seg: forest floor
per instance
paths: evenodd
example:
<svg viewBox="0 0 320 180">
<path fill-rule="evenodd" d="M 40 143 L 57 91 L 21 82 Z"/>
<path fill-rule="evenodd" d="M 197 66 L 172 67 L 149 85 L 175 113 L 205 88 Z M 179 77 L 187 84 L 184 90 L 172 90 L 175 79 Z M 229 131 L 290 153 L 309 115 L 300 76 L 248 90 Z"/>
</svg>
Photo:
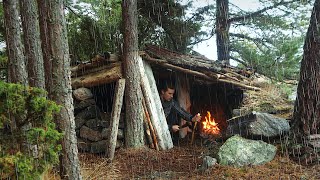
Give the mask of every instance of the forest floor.
<svg viewBox="0 0 320 180">
<path fill-rule="evenodd" d="M 204 170 L 201 167 L 203 158 L 207 155 L 211 155 L 214 150 L 201 145 L 202 143 L 198 140 L 194 145 L 190 145 L 186 142 L 182 142 L 179 146 L 176 146 L 172 149 L 165 151 L 157 151 L 153 149 L 145 148 L 136 150 L 130 149 L 120 149 L 116 151 L 115 158 L 111 164 L 103 155 L 84 154 L 80 154 L 80 158 L 83 178 L 87 180 L 96 179 L 309 179 L 320 179 L 320 164 L 309 166 L 303 166 L 291 160 L 285 155 L 279 151 L 274 159 L 270 162 L 263 165 L 251 166 L 237 168 L 229 166 L 215 165 L 208 169 Z M 218 143 L 216 149 L 220 146 Z"/>
<path fill-rule="evenodd" d="M 290 179 L 313 180 L 320 179 L 320 164 L 309 166 L 304 166 L 295 161 L 291 160 L 285 151 L 279 140 L 273 143 L 278 149 L 276 156 L 272 161 L 263 165 L 249 166 L 237 168 L 230 166 L 224 166 L 217 164 L 205 170 L 201 166 L 204 157 L 208 155 L 217 159 L 216 153 L 223 142 L 215 142 L 207 146 L 204 139 L 197 135 L 196 142 L 192 145 L 189 144 L 190 136 L 182 141 L 179 145 L 169 150 L 163 151 L 157 151 L 153 149 L 146 148 L 136 149 L 121 149 L 116 150 L 114 161 L 110 162 L 103 154 L 98 154 L 80 153 L 79 156 L 81 164 L 82 174 L 84 180 L 98 180 L 121 179 L 217 179 Z M 291 119 L 292 114 L 293 104 L 285 100 L 280 90 L 274 87 L 270 86 L 258 92 L 252 91 L 248 91 L 242 107 L 246 110 L 269 111 L 276 112 L 278 115 L 287 119 Z M 51 173 L 44 179 L 59 179 L 57 173 Z"/>
</svg>

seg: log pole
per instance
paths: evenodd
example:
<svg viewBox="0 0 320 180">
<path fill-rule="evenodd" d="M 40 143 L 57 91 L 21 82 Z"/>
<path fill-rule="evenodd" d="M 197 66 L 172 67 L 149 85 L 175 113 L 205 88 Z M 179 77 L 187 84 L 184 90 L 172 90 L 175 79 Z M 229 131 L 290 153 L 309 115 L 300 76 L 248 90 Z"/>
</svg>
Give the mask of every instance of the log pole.
<svg viewBox="0 0 320 180">
<path fill-rule="evenodd" d="M 125 79 L 119 79 L 117 82 L 115 90 L 114 98 L 111 116 L 111 120 L 110 135 L 107 142 L 107 152 L 106 154 L 108 159 L 113 160 L 116 146 L 117 138 L 119 123 L 120 115 L 123 102 L 123 98 L 125 86 Z"/>
</svg>

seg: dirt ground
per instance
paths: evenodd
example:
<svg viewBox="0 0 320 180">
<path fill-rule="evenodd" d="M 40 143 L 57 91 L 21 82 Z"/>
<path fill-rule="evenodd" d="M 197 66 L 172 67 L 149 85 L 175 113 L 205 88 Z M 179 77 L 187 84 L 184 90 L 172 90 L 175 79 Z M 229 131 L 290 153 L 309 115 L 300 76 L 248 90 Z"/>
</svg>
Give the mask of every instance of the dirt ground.
<svg viewBox="0 0 320 180">
<path fill-rule="evenodd" d="M 194 145 L 190 145 L 186 142 L 182 142 L 179 146 L 176 146 L 172 149 L 165 151 L 158 151 L 148 148 L 144 148 L 136 150 L 130 149 L 120 149 L 116 151 L 115 158 L 111 164 L 103 155 L 104 154 L 97 155 L 81 153 L 80 158 L 83 178 L 88 180 L 99 179 L 269 179 L 320 179 L 320 164 L 312 166 L 302 166 L 297 163 L 292 161 L 287 157 L 279 152 L 274 160 L 266 164 L 257 166 L 251 166 L 238 168 L 227 166 L 216 165 L 206 170 L 201 169 L 203 157 L 214 154 L 214 148 L 210 150 L 199 141 Z M 219 145 L 217 144 L 217 149 Z"/>
</svg>

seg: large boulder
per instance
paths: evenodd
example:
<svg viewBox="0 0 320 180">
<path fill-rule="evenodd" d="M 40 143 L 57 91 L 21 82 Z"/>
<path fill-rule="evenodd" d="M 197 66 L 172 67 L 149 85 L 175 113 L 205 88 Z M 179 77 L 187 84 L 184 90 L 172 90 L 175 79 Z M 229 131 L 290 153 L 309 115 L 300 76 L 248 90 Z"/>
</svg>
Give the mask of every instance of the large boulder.
<svg viewBox="0 0 320 180">
<path fill-rule="evenodd" d="M 228 121 L 228 126 L 226 131 L 226 135 L 229 136 L 235 135 L 237 134 L 241 136 L 248 137 L 257 137 L 261 138 L 266 139 L 273 137 L 277 137 L 283 134 L 288 132 L 290 130 L 290 126 L 288 121 L 286 119 L 277 117 L 271 114 L 266 113 L 254 112 L 232 119 Z"/>
<path fill-rule="evenodd" d="M 220 147 L 218 154 L 219 162 L 219 164 L 224 165 L 230 165 L 238 167 L 240 166 L 253 165 L 258 165 L 266 163 L 272 160 L 274 157 L 276 153 L 276 147 L 270 144 L 268 144 L 262 141 L 250 140 L 243 138 L 239 136 L 234 136 L 230 138 Z"/>
<path fill-rule="evenodd" d="M 249 128 L 250 134 L 258 136 L 271 137 L 273 137 L 281 135 L 284 133 L 288 132 L 290 130 L 290 126 L 288 121 L 286 119 L 277 117 L 270 114 L 266 113 L 253 112 L 254 115 L 256 120 L 250 123 Z"/>
</svg>

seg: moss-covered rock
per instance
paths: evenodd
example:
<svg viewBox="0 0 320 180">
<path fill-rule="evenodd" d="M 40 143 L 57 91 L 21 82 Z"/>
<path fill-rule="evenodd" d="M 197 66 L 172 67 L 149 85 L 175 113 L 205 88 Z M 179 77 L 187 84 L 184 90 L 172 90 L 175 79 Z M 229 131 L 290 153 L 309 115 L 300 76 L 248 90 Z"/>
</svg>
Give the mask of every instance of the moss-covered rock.
<svg viewBox="0 0 320 180">
<path fill-rule="evenodd" d="M 230 165 L 238 167 L 240 166 L 251 165 L 257 165 L 266 163 L 272 160 L 274 157 L 276 153 L 276 147 L 270 144 L 268 144 L 262 141 L 250 140 L 243 138 L 239 136 L 234 136 L 230 138 L 220 147 L 218 154 L 219 162 L 219 164 L 224 165 Z"/>
</svg>

